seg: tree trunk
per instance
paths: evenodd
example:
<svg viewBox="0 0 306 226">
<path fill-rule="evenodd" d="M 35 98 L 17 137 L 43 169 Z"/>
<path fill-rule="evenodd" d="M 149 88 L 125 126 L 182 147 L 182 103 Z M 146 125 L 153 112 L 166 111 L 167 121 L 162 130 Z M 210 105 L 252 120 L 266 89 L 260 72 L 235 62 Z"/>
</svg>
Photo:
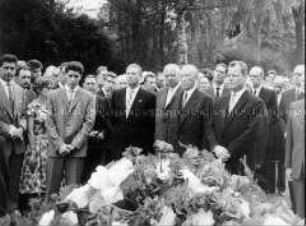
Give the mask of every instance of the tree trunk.
<svg viewBox="0 0 306 226">
<path fill-rule="evenodd" d="M 177 22 L 177 50 L 178 48 L 177 63 L 180 64 L 186 64 L 188 63 L 187 54 L 187 40 L 185 27 L 184 14 L 182 13 L 178 13 Z"/>
<path fill-rule="evenodd" d="M 295 57 L 296 61 L 295 60 L 295 65 L 304 63 L 304 53 L 305 49 L 304 44 L 304 27 L 303 12 L 304 14 L 303 7 L 301 6 L 297 8 L 292 8 L 292 12 L 295 23 L 295 27 L 296 43 Z"/>
</svg>

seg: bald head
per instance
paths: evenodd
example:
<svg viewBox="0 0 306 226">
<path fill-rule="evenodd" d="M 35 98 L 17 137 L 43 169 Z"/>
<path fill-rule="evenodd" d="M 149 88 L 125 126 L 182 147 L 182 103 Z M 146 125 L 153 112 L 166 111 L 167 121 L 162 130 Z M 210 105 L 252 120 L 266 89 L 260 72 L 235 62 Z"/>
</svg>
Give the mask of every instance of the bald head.
<svg viewBox="0 0 306 226">
<path fill-rule="evenodd" d="M 253 88 L 258 88 L 261 84 L 264 78 L 264 71 L 262 67 L 258 66 L 255 66 L 251 68 L 249 73 L 251 84 Z"/>
<path fill-rule="evenodd" d="M 164 68 L 163 73 L 166 87 L 174 88 L 179 83 L 180 75 L 180 67 L 176 64 L 167 64 Z"/>
<path fill-rule="evenodd" d="M 199 71 L 196 66 L 189 64 L 188 65 L 184 65 L 181 70 L 181 78 L 182 88 L 185 90 L 189 90 L 193 88 L 194 88 L 195 84 L 199 77 Z"/>
</svg>

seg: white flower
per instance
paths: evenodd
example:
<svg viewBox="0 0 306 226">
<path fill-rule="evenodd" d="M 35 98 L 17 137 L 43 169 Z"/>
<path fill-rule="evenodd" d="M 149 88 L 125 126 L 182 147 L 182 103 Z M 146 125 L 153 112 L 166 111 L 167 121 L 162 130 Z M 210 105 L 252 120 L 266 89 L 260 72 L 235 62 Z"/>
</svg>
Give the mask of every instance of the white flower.
<svg viewBox="0 0 306 226">
<path fill-rule="evenodd" d="M 119 186 L 130 174 L 134 172 L 134 168 L 133 164 L 131 160 L 127 158 L 122 158 L 122 159 L 115 163 L 109 170 L 109 176 L 114 184 L 116 185 L 114 186 Z"/>
<path fill-rule="evenodd" d="M 78 223 L 78 218 L 76 214 L 74 212 L 70 211 L 69 211 L 65 213 L 61 216 L 61 222 L 68 226 L 73 226 L 78 224 L 79 222 Z"/>
<path fill-rule="evenodd" d="M 96 172 L 92 173 L 91 177 L 88 182 L 89 185 L 95 189 L 102 190 L 103 190 L 114 187 L 115 185 L 109 175 L 109 170 L 102 166 L 98 166 L 96 169 Z"/>
<path fill-rule="evenodd" d="M 56 211 L 52 210 L 48 212 L 43 215 L 39 222 L 39 225 L 42 226 L 49 226 L 53 219 L 54 219 L 55 212 Z"/>
<path fill-rule="evenodd" d="M 83 208 L 87 206 L 89 202 L 89 198 L 88 196 L 92 188 L 88 185 L 84 185 L 84 186 L 75 189 L 66 197 L 65 201 L 71 201 L 75 203 L 79 208 Z"/>
<path fill-rule="evenodd" d="M 157 224 L 156 226 L 163 226 L 168 225 L 166 226 L 171 226 L 175 225 L 176 219 L 176 215 L 171 208 L 165 206 L 163 209 L 162 213 L 163 213 L 162 217 L 161 218 Z"/>
<path fill-rule="evenodd" d="M 101 195 L 103 198 L 106 204 L 110 204 L 115 203 L 121 200 L 123 200 L 123 194 L 121 188 L 118 186 L 117 186 L 110 189 L 104 190 L 102 191 L 101 189 Z"/>
<path fill-rule="evenodd" d="M 191 215 L 191 219 L 192 225 L 198 225 L 209 226 L 213 226 L 215 222 L 213 218 L 213 214 L 210 210 L 206 212 L 205 211 L 202 207 L 201 209 L 199 209 L 198 213 Z"/>
<path fill-rule="evenodd" d="M 128 224 L 124 222 L 120 221 L 113 221 L 112 224 L 112 226 L 128 226 Z"/>
<path fill-rule="evenodd" d="M 201 183 L 200 179 L 194 175 L 191 171 L 187 169 L 182 169 L 184 170 L 181 170 L 182 175 L 185 180 L 188 180 L 188 187 L 192 192 L 194 195 L 204 193 L 210 193 L 219 188 L 215 187 L 209 187 Z"/>
<path fill-rule="evenodd" d="M 276 215 L 268 215 L 265 219 L 263 225 L 266 226 L 282 226 L 289 225 L 286 222 Z"/>
<path fill-rule="evenodd" d="M 158 178 L 165 181 L 166 180 L 170 178 L 170 176 L 171 170 L 169 166 L 170 164 L 170 160 L 168 159 L 162 159 L 161 161 L 157 163 L 156 173 L 157 173 Z"/>
</svg>

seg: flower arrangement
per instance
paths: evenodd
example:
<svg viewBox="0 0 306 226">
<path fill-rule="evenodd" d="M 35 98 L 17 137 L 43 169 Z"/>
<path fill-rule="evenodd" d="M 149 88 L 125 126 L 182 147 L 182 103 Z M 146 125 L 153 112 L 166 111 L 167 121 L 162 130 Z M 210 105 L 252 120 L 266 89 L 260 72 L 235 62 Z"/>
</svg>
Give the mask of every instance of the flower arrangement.
<svg viewBox="0 0 306 226">
<path fill-rule="evenodd" d="M 79 225 L 90 225 L 90 221 L 95 225 L 146 225 L 150 226 L 173 225 L 181 226 L 202 225 L 266 225 L 276 222 L 280 225 L 304 225 L 303 221 L 293 214 L 286 202 L 280 198 L 271 201 L 257 185 L 249 178 L 245 176 L 230 175 L 225 169 L 223 163 L 206 150 L 200 151 L 190 146 L 186 147 L 186 151 L 181 159 L 168 144 L 160 141 L 154 144 L 157 151 L 157 155 L 142 156 L 142 149 L 131 147 L 127 148 L 122 159 L 105 167 L 99 166 L 86 185 L 73 190 L 58 205 L 67 204 L 70 208 L 64 208 L 64 211 L 47 212 L 40 220 L 45 223 L 47 217 L 58 217 L 66 223 L 77 224 L 75 214 L 80 210 L 93 217 L 86 222 L 78 222 Z"/>
</svg>

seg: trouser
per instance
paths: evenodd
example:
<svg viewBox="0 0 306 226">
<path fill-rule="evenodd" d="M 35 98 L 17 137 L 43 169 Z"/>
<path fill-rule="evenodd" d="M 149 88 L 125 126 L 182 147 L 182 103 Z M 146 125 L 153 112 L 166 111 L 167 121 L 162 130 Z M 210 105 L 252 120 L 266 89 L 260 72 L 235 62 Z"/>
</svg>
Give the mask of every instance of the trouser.
<svg viewBox="0 0 306 226">
<path fill-rule="evenodd" d="M 52 194 L 58 194 L 61 184 L 63 177 L 63 175 L 65 175 L 65 179 L 66 185 L 80 184 L 84 166 L 84 160 L 85 158 L 74 157 L 70 157 L 58 158 L 48 157 L 47 164 L 47 199 L 48 197 L 49 199 Z"/>
<path fill-rule="evenodd" d="M 303 178 L 299 180 L 293 180 L 292 182 L 293 198 L 294 200 L 292 201 L 293 207 L 294 212 L 303 219 L 305 216 L 305 178 Z"/>
<path fill-rule="evenodd" d="M 20 154 L 18 155 L 12 154 L 9 158 L 9 182 L 10 198 L 10 202 L 9 209 L 12 210 L 16 209 L 18 208 L 19 196 L 19 186 L 21 173 L 23 161 L 24 159 L 24 154 Z"/>
</svg>

